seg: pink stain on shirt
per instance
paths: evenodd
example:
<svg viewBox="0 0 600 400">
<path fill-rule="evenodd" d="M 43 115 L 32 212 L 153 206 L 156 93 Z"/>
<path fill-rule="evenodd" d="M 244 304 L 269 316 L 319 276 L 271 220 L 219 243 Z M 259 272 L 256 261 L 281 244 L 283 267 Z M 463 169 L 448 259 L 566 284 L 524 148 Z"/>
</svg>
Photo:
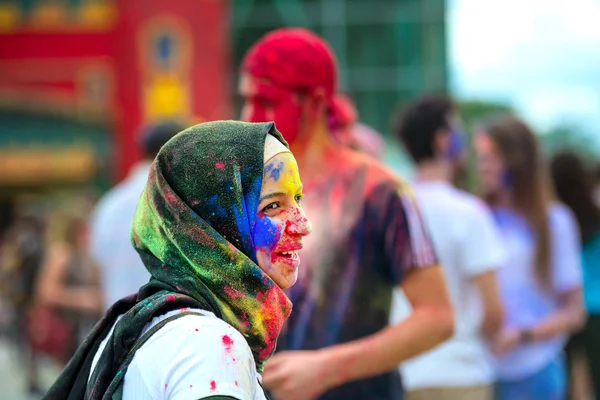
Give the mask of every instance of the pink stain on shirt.
<svg viewBox="0 0 600 400">
<path fill-rule="evenodd" d="M 215 167 L 219 169 L 222 169 L 226 166 L 222 163 L 217 163 L 216 162 Z"/>
<path fill-rule="evenodd" d="M 169 295 L 166 297 L 166 301 L 171 302 L 171 301 L 175 301 L 175 299 L 176 299 L 174 295 Z"/>
<path fill-rule="evenodd" d="M 210 383 L 210 388 L 211 392 L 217 391 L 216 390 L 217 386 L 215 381 L 213 380 L 211 380 Z"/>
<path fill-rule="evenodd" d="M 234 342 L 231 338 L 231 337 L 227 335 L 223 335 L 222 338 L 222 342 L 226 353 L 230 353 L 232 350 Z"/>
</svg>

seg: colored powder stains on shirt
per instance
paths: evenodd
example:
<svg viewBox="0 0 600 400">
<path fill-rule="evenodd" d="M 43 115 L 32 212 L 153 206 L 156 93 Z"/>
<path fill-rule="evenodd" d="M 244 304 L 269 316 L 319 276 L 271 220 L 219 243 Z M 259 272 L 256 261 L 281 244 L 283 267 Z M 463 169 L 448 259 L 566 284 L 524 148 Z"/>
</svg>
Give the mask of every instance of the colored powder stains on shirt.
<svg viewBox="0 0 600 400">
<path fill-rule="evenodd" d="M 232 340 L 230 336 L 226 335 L 223 335 L 222 338 L 222 342 L 226 353 L 231 353 L 231 352 L 233 348 L 234 341 Z"/>
<path fill-rule="evenodd" d="M 212 392 L 216 391 L 217 387 L 216 381 L 212 380 L 210 382 L 210 391 Z"/>
<path fill-rule="evenodd" d="M 217 169 L 221 169 L 225 168 L 225 164 L 221 163 L 216 163 L 215 166 Z"/>
<path fill-rule="evenodd" d="M 388 326 L 393 291 L 411 269 L 437 264 L 435 255 L 427 237 L 413 238 L 412 228 L 423 223 L 416 207 L 406 207 L 412 200 L 409 189 L 376 161 L 353 155 L 337 163 L 335 174 L 312 182 L 303 177 L 306 191 L 303 203 L 307 215 L 313 224 L 313 233 L 304 239 L 304 249 L 299 252 L 302 263 L 296 285 L 288 290 L 288 295 L 295 306 L 286 328 L 278 340 L 277 351 L 294 350 L 312 350 L 363 338 Z M 396 398 L 388 395 L 401 385 L 397 373 L 393 372 L 347 385 L 325 394 L 324 399 Z"/>
<path fill-rule="evenodd" d="M 171 302 L 171 301 L 175 301 L 175 299 L 176 299 L 174 295 L 169 295 L 166 297 L 166 301 Z"/>
</svg>

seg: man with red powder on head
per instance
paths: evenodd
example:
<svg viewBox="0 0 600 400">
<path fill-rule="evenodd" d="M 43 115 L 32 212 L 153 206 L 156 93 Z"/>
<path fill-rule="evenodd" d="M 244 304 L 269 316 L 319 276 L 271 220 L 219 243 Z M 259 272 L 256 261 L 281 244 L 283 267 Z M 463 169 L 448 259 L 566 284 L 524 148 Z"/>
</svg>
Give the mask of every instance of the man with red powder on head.
<svg viewBox="0 0 600 400">
<path fill-rule="evenodd" d="M 314 225 L 312 237 L 306 240 L 300 255 L 302 260 L 297 283 L 288 293 L 294 305 L 294 310 L 279 340 L 278 351 L 267 364 L 263 376 L 263 384 L 277 400 L 300 399 L 399 399 L 403 397 L 400 378 L 395 369 L 399 363 L 433 347 L 451 336 L 453 322 L 451 308 L 440 269 L 416 206 L 407 186 L 374 159 L 335 143 L 329 130 L 328 117 L 336 89 L 337 69 L 334 55 L 324 40 L 304 29 L 282 29 L 267 34 L 248 51 L 243 62 L 239 90 L 245 101 L 242 118 L 248 122 L 273 121 L 289 143 L 298 161 L 306 195 L 304 206 Z M 392 292 L 397 285 L 402 287 L 414 310 L 413 314 L 401 324 L 388 326 Z"/>
</svg>

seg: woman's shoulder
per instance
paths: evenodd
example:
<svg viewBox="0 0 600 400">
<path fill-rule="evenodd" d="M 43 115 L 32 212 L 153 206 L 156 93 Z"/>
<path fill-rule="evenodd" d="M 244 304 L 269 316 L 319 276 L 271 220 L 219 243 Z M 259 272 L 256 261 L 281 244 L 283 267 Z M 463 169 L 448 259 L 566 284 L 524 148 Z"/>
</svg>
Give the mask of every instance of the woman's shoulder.
<svg viewBox="0 0 600 400">
<path fill-rule="evenodd" d="M 565 205 L 561 203 L 557 202 L 552 202 L 548 208 L 548 214 L 551 225 L 553 227 L 556 229 L 564 229 L 575 228 L 575 218 L 571 210 Z"/>
<path fill-rule="evenodd" d="M 253 398 L 256 384 L 255 364 L 251 351 L 244 338 L 235 328 L 211 314 L 198 314 L 192 309 L 189 314 L 168 322 L 148 339 L 137 351 L 126 375 L 126 390 L 129 385 L 142 385 L 147 388 L 152 387 L 154 392 L 163 392 L 167 398 L 183 391 L 187 393 L 193 392 L 195 396 L 204 395 L 229 395 L 235 398 Z M 169 313 L 157 322 L 153 320 L 149 325 L 154 325 L 174 314 Z"/>
<path fill-rule="evenodd" d="M 241 333 L 221 319 L 217 318 L 214 314 L 200 310 L 188 309 L 174 311 L 152 320 L 145 328 L 144 333 L 156 325 L 164 320 L 175 316 L 180 313 L 185 313 L 185 315 L 168 322 L 149 339 L 145 344 L 151 344 L 155 343 L 161 345 L 169 346 L 184 342 L 190 342 L 193 348 L 202 347 L 207 347 L 214 344 L 220 344 L 223 349 L 225 344 L 236 343 L 241 350 L 250 350 L 244 338 Z M 147 346 L 143 345 L 140 350 Z"/>
</svg>

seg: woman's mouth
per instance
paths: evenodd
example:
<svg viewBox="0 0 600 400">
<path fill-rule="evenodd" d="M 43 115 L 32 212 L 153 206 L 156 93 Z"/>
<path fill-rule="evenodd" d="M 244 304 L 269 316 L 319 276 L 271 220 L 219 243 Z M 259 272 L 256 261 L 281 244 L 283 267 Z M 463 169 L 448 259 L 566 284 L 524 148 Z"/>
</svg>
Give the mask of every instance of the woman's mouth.
<svg viewBox="0 0 600 400">
<path fill-rule="evenodd" d="M 273 262 L 280 262 L 288 265 L 294 268 L 299 267 L 300 263 L 300 258 L 297 251 L 286 251 L 282 252 L 278 252 L 274 253 L 275 256 Z"/>
</svg>

